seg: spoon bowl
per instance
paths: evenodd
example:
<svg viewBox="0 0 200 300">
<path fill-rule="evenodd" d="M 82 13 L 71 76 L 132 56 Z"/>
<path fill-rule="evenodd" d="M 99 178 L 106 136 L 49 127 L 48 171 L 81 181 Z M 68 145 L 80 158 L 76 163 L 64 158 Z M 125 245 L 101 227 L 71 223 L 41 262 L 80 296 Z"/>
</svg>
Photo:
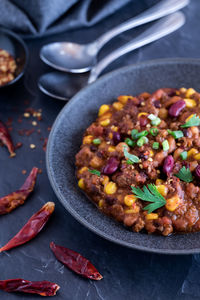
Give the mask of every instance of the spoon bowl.
<svg viewBox="0 0 200 300">
<path fill-rule="evenodd" d="M 150 43 L 159 39 L 171 33 L 181 27 L 185 22 L 185 18 L 182 12 L 178 12 L 166 17 L 165 17 L 158 21 L 134 40 L 117 49 L 96 64 L 91 70 L 90 74 L 82 74 L 78 76 L 75 74 L 67 74 L 63 72 L 54 72 L 45 74 L 41 76 L 38 82 L 38 85 L 41 91 L 50 96 L 57 99 L 67 101 L 79 91 L 82 87 L 95 81 L 106 67 L 114 61 L 123 55 L 131 51 L 139 48 Z"/>
<path fill-rule="evenodd" d="M 89 71 L 96 63 L 96 58 L 98 53 L 103 46 L 109 41 L 116 36 L 123 32 L 147 23 L 151 22 L 168 15 L 173 13 L 189 4 L 189 0 L 162 0 L 157 4 L 148 9 L 139 15 L 130 19 L 105 33 L 96 40 L 90 44 L 82 45 L 76 43 L 66 42 L 60 42 L 48 44 L 42 47 L 40 53 L 40 58 L 48 65 L 58 70 L 67 72 L 76 73 L 83 73 Z"/>
<path fill-rule="evenodd" d="M 82 45 L 74 43 L 66 42 L 56 42 L 42 47 L 40 54 L 40 58 L 48 65 L 52 67 L 61 71 L 69 72 L 74 73 L 83 73 L 88 71 L 95 65 L 96 61 L 96 49 L 95 44 Z"/>
</svg>

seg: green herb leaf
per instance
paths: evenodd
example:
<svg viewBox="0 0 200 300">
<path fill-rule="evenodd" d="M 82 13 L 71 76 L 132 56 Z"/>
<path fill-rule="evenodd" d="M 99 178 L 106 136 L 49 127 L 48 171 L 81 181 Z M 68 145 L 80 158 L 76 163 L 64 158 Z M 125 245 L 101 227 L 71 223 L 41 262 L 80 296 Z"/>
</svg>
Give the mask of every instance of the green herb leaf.
<svg viewBox="0 0 200 300">
<path fill-rule="evenodd" d="M 95 169 L 91 170 L 93 169 L 88 169 L 88 171 L 92 174 L 96 175 L 100 177 L 101 176 L 101 172 Z"/>
<path fill-rule="evenodd" d="M 187 158 L 187 151 L 183 151 L 180 155 L 180 157 L 183 159 L 181 160 L 186 160 Z"/>
<path fill-rule="evenodd" d="M 163 149 L 163 151 L 168 151 L 169 149 L 169 145 L 168 140 L 164 140 L 162 143 Z"/>
<path fill-rule="evenodd" d="M 159 149 L 159 143 L 158 142 L 154 142 L 152 146 L 153 149 Z"/>
<path fill-rule="evenodd" d="M 168 133 L 174 137 L 174 139 L 176 139 L 180 138 L 184 136 L 183 132 L 181 130 L 179 131 L 174 131 L 168 130 Z"/>
<path fill-rule="evenodd" d="M 143 186 L 143 191 L 141 188 L 137 187 L 131 187 L 132 191 L 136 197 L 144 201 L 151 202 L 153 202 L 142 209 L 149 211 L 147 212 L 150 213 L 155 210 L 165 205 L 166 204 L 166 200 L 165 199 L 158 191 L 155 185 L 153 184 L 147 184 L 148 188 L 145 186 Z"/>
<path fill-rule="evenodd" d="M 194 114 L 192 118 L 188 119 L 190 120 L 188 121 L 183 125 L 181 125 L 182 128 L 186 128 L 194 126 L 199 126 L 200 124 L 200 118 Z"/>
<path fill-rule="evenodd" d="M 182 181 L 190 183 L 188 182 L 191 182 L 193 179 L 192 174 L 190 170 L 184 166 L 183 166 L 175 176 L 182 180 Z"/>
<path fill-rule="evenodd" d="M 128 154 L 127 148 L 128 147 L 124 146 L 124 156 L 127 158 L 129 158 L 127 159 L 133 163 L 138 163 L 139 162 L 139 158 L 136 156 L 129 153 Z"/>
<path fill-rule="evenodd" d="M 153 136 L 157 136 L 159 131 L 158 128 L 151 128 L 150 130 L 150 134 Z"/>
</svg>

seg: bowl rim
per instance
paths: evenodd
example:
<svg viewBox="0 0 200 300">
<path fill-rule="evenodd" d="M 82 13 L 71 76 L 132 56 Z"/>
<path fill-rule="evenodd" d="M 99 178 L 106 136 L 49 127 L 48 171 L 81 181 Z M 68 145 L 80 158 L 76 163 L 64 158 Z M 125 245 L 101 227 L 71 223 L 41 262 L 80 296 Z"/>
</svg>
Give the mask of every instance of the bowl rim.
<svg viewBox="0 0 200 300">
<path fill-rule="evenodd" d="M 144 251 L 144 252 L 161 254 L 170 255 L 188 255 L 198 253 L 200 253 L 200 248 L 190 249 L 182 249 L 178 250 L 174 249 L 162 249 L 150 248 L 142 246 L 135 244 L 131 244 L 125 241 L 122 241 L 103 232 L 94 226 L 89 223 L 84 219 L 79 216 L 76 212 L 66 201 L 64 195 L 60 192 L 53 175 L 53 171 L 51 170 L 50 159 L 50 154 L 51 144 L 53 139 L 54 131 L 56 131 L 58 122 L 60 118 L 63 114 L 65 110 L 70 109 L 71 105 L 76 101 L 76 98 L 79 98 L 82 93 L 85 93 L 85 90 L 92 88 L 96 85 L 98 85 L 105 80 L 107 80 L 111 77 L 119 72 L 122 73 L 132 69 L 137 68 L 154 65 L 162 65 L 175 63 L 184 64 L 198 64 L 200 67 L 200 59 L 196 58 L 168 58 L 149 60 L 142 62 L 133 64 L 116 69 L 102 76 L 94 82 L 88 85 L 82 89 L 69 100 L 61 110 L 55 120 L 49 135 L 47 146 L 46 155 L 46 164 L 47 174 L 51 185 L 57 197 L 62 204 L 65 208 L 77 221 L 96 234 L 101 237 L 111 242 L 113 242 L 119 245 L 128 247 L 134 250 Z"/>
<path fill-rule="evenodd" d="M 11 81 L 7 83 L 4 85 L 0 86 L 0 88 L 4 88 L 9 86 L 13 84 L 21 78 L 24 74 L 27 67 L 28 62 L 29 54 L 28 48 L 26 44 L 20 36 L 12 31 L 6 28 L 0 26 L 0 32 L 2 32 L 6 34 L 11 36 L 20 43 L 25 52 L 25 62 L 23 68 L 19 74 Z"/>
</svg>

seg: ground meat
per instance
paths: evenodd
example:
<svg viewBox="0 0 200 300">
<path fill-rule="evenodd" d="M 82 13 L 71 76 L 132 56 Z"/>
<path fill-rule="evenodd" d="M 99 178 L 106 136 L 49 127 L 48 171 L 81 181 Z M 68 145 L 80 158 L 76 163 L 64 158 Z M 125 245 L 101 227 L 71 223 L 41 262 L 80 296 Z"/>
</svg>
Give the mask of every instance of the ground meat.
<svg viewBox="0 0 200 300">
<path fill-rule="evenodd" d="M 135 232 L 145 231 L 149 233 L 160 234 L 167 236 L 173 233 L 182 233 L 200 231 L 200 191 L 199 187 L 200 175 L 200 134 L 199 130 L 200 122 L 199 118 L 200 112 L 199 104 L 200 94 L 192 89 L 184 89 L 164 88 L 156 91 L 152 94 L 145 92 L 137 96 L 122 95 L 111 105 L 104 104 L 100 108 L 97 120 L 89 126 L 85 132 L 80 150 L 76 156 L 76 161 L 78 184 L 102 212 L 120 222 L 130 229 Z M 145 193 L 145 188 L 152 197 L 151 202 Z M 144 196 L 135 195 L 135 187 Z M 196 118 L 194 124 L 188 121 Z M 152 188 L 158 193 L 152 195 Z M 158 204 L 157 196 L 163 202 Z M 150 209 L 154 204 L 158 205 Z"/>
</svg>

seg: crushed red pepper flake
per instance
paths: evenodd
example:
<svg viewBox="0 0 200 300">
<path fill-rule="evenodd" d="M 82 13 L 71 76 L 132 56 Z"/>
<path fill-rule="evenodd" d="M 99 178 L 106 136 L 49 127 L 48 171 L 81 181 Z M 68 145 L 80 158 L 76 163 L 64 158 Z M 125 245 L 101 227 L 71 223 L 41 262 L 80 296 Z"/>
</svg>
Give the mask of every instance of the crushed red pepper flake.
<svg viewBox="0 0 200 300">
<path fill-rule="evenodd" d="M 46 151 L 47 144 L 48 140 L 48 138 L 46 138 L 44 139 L 43 150 Z"/>
<path fill-rule="evenodd" d="M 15 145 L 15 149 L 21 148 L 23 144 L 20 142 L 19 142 Z"/>
<path fill-rule="evenodd" d="M 22 170 L 22 174 L 24 175 L 28 172 L 26 170 Z M 38 172 L 39 174 L 39 169 Z"/>
</svg>

